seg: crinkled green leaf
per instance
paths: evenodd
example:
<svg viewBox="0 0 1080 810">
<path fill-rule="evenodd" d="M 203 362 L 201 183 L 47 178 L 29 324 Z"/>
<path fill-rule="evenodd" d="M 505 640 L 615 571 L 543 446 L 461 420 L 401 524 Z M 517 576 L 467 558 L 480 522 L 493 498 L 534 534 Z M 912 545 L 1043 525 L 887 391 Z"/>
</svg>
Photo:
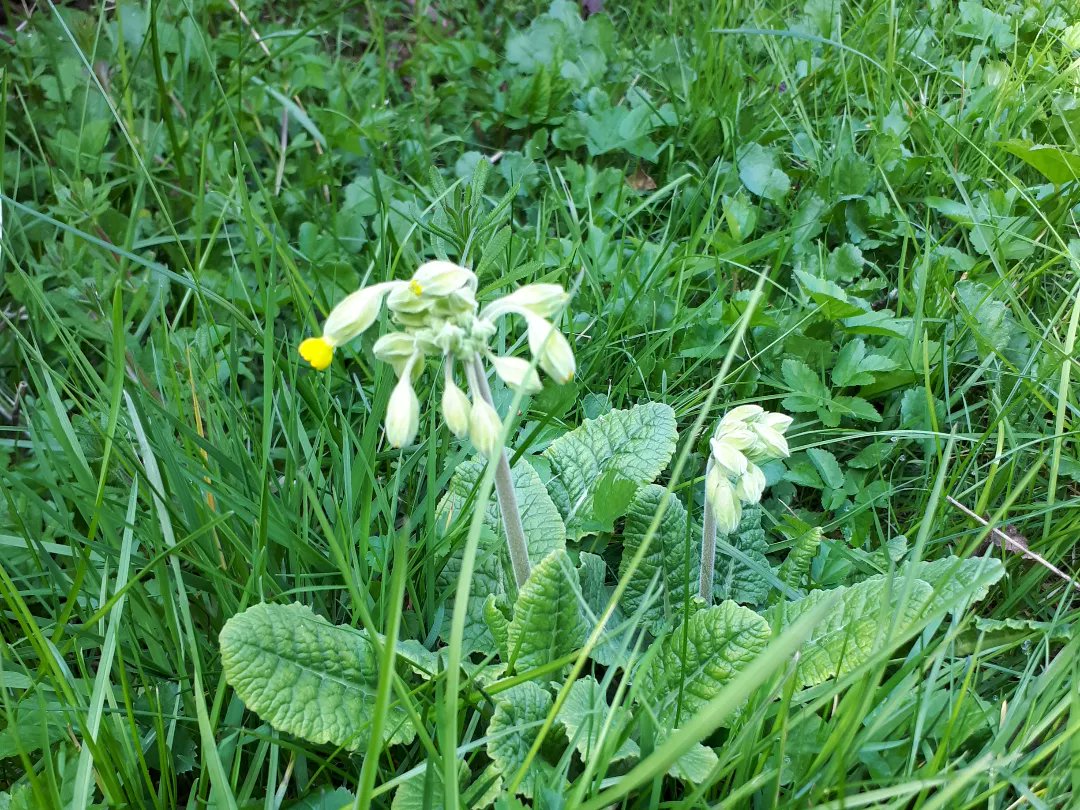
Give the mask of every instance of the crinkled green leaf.
<svg viewBox="0 0 1080 810">
<path fill-rule="evenodd" d="M 621 603 L 625 613 L 635 613 L 642 608 L 645 625 L 654 634 L 680 614 L 695 592 L 700 572 L 700 537 L 687 538 L 686 509 L 674 494 L 670 499 L 659 525 L 640 564 L 628 581 Z M 666 491 L 660 485 L 650 485 L 640 489 L 630 503 L 623 532 L 623 549 L 619 572 L 620 580 L 624 577 L 631 561 L 643 543 Z"/>
<path fill-rule="evenodd" d="M 612 411 L 594 420 L 587 420 L 578 428 L 557 438 L 543 454 L 550 464 L 552 475 L 546 486 L 566 523 L 567 536 L 576 538 L 588 533 L 586 526 L 594 513 L 593 500 L 596 485 L 608 470 L 615 470 L 622 479 L 641 485 L 650 484 L 667 465 L 675 449 L 677 434 L 674 411 L 670 406 L 660 403 L 646 403 L 627 410 Z"/>
<path fill-rule="evenodd" d="M 631 713 L 622 707 L 610 709 L 604 689 L 592 676 L 586 676 L 573 683 L 557 719 L 563 726 L 569 739 L 585 762 L 600 752 L 601 734 L 608 723 L 604 744 L 611 745 L 632 723 Z M 611 762 L 637 757 L 640 752 L 636 742 L 627 738 L 606 759 Z"/>
<path fill-rule="evenodd" d="M 706 781 L 719 761 L 717 754 L 713 749 L 700 743 L 695 743 L 681 756 L 675 762 L 668 771 L 669 775 L 682 780 L 696 786 Z M 675 733 L 678 729 L 673 729 L 665 737 Z"/>
<path fill-rule="evenodd" d="M 812 527 L 797 537 L 779 569 L 779 577 L 786 584 L 794 588 L 801 587 L 810 570 L 810 564 L 813 558 L 817 554 L 823 535 L 821 528 L 817 527 Z"/>
<path fill-rule="evenodd" d="M 582 613 L 586 622 L 586 636 L 590 634 L 606 608 L 610 597 L 610 589 L 606 584 L 607 565 L 601 556 L 581 551 L 579 558 L 578 578 L 582 603 Z M 590 654 L 590 658 L 605 666 L 625 666 L 627 651 L 632 648 L 632 634 L 635 628 L 626 622 L 623 612 L 616 605 L 595 647 Z"/>
<path fill-rule="evenodd" d="M 820 623 L 800 649 L 795 677 L 800 687 L 812 686 L 853 671 L 890 643 L 898 643 L 907 637 L 909 628 L 918 621 L 934 597 L 933 589 L 925 581 L 915 580 L 906 603 L 901 607 L 900 601 L 905 585 L 902 577 L 878 574 L 854 585 L 830 590 L 814 590 L 798 601 L 776 605 L 770 612 L 771 623 L 779 629 L 791 624 L 822 601 L 833 597 L 838 591 L 841 595 L 838 604 L 824 622 Z"/>
<path fill-rule="evenodd" d="M 506 553 L 506 543 L 486 528 L 479 541 L 468 600 L 466 606 L 466 618 L 462 645 L 465 653 L 478 652 L 493 655 L 497 650 L 496 642 L 485 620 L 484 606 L 489 596 L 506 598 L 506 567 L 503 563 L 503 558 Z M 461 571 L 462 552 L 458 549 L 448 559 L 437 578 L 437 585 L 443 593 L 451 593 Z M 447 640 L 450 627 L 450 615 L 448 610 L 439 636 Z"/>
<path fill-rule="evenodd" d="M 579 589 L 577 585 L 577 574 L 565 551 L 555 551 L 534 567 L 518 594 L 508 628 L 509 659 L 518 671 L 525 671 L 563 657 L 581 646 L 585 636 L 585 624 L 579 604 Z"/>
<path fill-rule="evenodd" d="M 364 748 L 368 739 L 378 676 L 376 656 L 369 640 L 361 632 L 347 626 L 334 626 L 305 606 L 297 603 L 288 605 L 258 604 L 228 620 L 219 635 L 225 677 L 246 706 L 275 728 L 317 744 L 330 743 L 355 751 Z M 397 743 L 411 742 L 415 734 L 403 708 L 392 704 L 386 726 L 387 740 Z"/>
<path fill-rule="evenodd" d="M 934 593 L 933 603 L 928 606 L 931 610 L 940 610 L 953 613 L 988 596 L 989 588 L 1004 576 L 1005 570 L 1002 561 L 995 556 L 975 557 L 965 559 L 952 556 L 930 561 L 911 563 L 901 568 L 897 578 L 905 576 L 914 567 L 914 576 L 930 585 Z"/>
<path fill-rule="evenodd" d="M 489 594 L 484 602 L 483 611 L 484 620 L 504 661 L 508 659 L 509 655 L 508 649 L 509 639 L 508 629 L 509 621 L 507 614 L 509 607 L 505 596 Z"/>
<path fill-rule="evenodd" d="M 759 505 L 744 505 L 740 522 L 735 531 L 729 535 L 718 535 L 718 539 L 722 538 L 743 556 L 737 556 L 719 545 L 716 551 L 714 572 L 714 599 L 718 601 L 729 599 L 742 604 L 758 605 L 764 602 L 773 586 L 766 574 L 772 570 L 766 555 L 767 543 L 762 524 L 762 510 Z"/>
<path fill-rule="evenodd" d="M 765 648 L 771 635 L 769 624 L 761 615 L 730 600 L 698 611 L 657 642 L 662 645 L 644 675 L 645 683 L 642 694 L 655 702 L 655 711 L 662 725 L 677 725 L 680 718 L 688 718 L 701 709 Z"/>
<path fill-rule="evenodd" d="M 535 564 L 553 551 L 565 547 L 565 528 L 561 514 L 534 468 L 522 458 L 513 466 L 512 475 L 531 562 Z M 483 474 L 485 463 L 478 459 L 471 459 L 457 467 L 448 485 L 447 493 L 440 502 L 438 509 L 439 522 L 445 531 L 457 520 L 470 518 L 471 514 L 466 508 Z M 505 536 L 496 498 L 492 495 L 489 499 L 484 522 L 502 542 L 502 552 L 505 556 Z"/>
<path fill-rule="evenodd" d="M 507 780 L 511 779 L 521 767 L 553 703 L 551 695 L 532 681 L 516 685 L 496 696 L 495 709 L 487 730 L 487 752 L 497 771 Z M 555 776 L 541 758 L 534 758 L 519 788 L 519 793 L 531 798 L 540 788 L 556 786 L 548 780 Z"/>
<path fill-rule="evenodd" d="M 484 605 L 489 596 L 505 596 L 509 558 L 497 500 L 493 495 L 489 500 L 484 519 L 487 532 L 480 538 L 467 608 L 463 645 L 466 652 L 479 652 L 490 654 L 496 652 L 496 643 L 485 620 Z M 536 471 L 524 460 L 519 460 L 512 471 L 531 563 L 535 564 L 553 550 L 565 548 L 565 528 L 560 514 Z M 485 464 L 477 458 L 459 465 L 449 483 L 447 492 L 438 505 L 438 524 L 445 533 L 458 521 L 467 521 L 471 514 L 468 508 Z M 445 593 L 456 583 L 461 567 L 461 549 L 450 555 L 438 578 L 438 585 Z M 450 622 L 447 617 L 443 632 L 448 632 Z"/>
</svg>

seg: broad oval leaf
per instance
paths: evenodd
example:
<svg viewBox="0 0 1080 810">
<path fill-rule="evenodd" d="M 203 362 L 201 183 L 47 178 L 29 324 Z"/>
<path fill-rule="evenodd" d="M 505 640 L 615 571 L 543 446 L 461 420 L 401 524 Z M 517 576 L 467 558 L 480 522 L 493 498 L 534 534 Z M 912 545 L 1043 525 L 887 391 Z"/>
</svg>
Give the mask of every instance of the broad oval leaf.
<svg viewBox="0 0 1080 810">
<path fill-rule="evenodd" d="M 509 657 L 518 671 L 525 671 L 563 657 L 582 645 L 585 634 L 585 625 L 579 603 L 578 575 L 565 551 L 555 551 L 535 566 L 518 594 L 507 631 Z"/>
<path fill-rule="evenodd" d="M 497 771 L 507 781 L 511 780 L 524 763 L 531 747 L 553 703 L 551 695 L 535 683 L 526 681 L 498 694 L 495 703 L 495 710 L 487 730 L 487 752 Z M 542 758 L 538 757 L 533 759 L 518 789 L 519 793 L 531 798 L 540 789 L 547 787 L 560 787 L 564 782 Z"/>
<path fill-rule="evenodd" d="M 629 711 L 622 706 L 612 710 L 608 703 L 604 687 L 591 676 L 586 676 L 573 683 L 557 718 L 566 731 L 567 737 L 584 761 L 600 755 L 603 745 L 616 749 L 606 759 L 609 763 L 637 757 L 640 752 L 637 743 L 630 739 L 624 739 L 617 747 L 613 744 L 618 738 L 626 736 L 624 732 L 633 722 Z"/>
<path fill-rule="evenodd" d="M 701 709 L 723 689 L 737 674 L 765 649 L 771 636 L 771 630 L 767 621 L 754 611 L 729 600 L 718 605 L 699 610 L 687 618 L 684 623 L 658 641 L 662 646 L 646 671 L 643 693 L 656 702 L 655 710 L 662 723 L 677 727 L 682 719 L 688 718 Z"/>
<path fill-rule="evenodd" d="M 738 554 L 733 553 L 722 546 L 716 548 L 713 598 L 719 601 L 730 599 L 741 604 L 756 605 L 763 603 L 772 589 L 770 576 L 772 568 L 765 554 L 767 547 L 765 533 L 761 525 L 763 512 L 758 504 L 744 506 L 740 522 L 735 531 L 726 537 L 726 541 Z"/>
<path fill-rule="evenodd" d="M 666 624 L 670 624 L 684 609 L 696 592 L 700 570 L 700 538 L 695 531 L 687 538 L 686 509 L 673 494 L 640 564 L 629 578 L 621 603 L 625 613 L 632 614 L 641 609 L 645 625 L 654 635 Z M 626 575 L 631 561 L 644 542 L 655 515 L 666 492 L 665 487 L 650 485 L 640 489 L 630 503 L 623 532 L 623 549 L 619 572 L 620 580 Z"/>
<path fill-rule="evenodd" d="M 276 729 L 318 744 L 331 743 L 353 751 L 364 748 L 368 739 L 378 676 L 376 655 L 366 635 L 350 627 L 333 625 L 302 604 L 294 603 L 289 605 L 259 604 L 228 619 L 219 636 L 225 676 L 245 705 Z M 386 724 L 386 740 L 396 743 L 410 742 L 415 734 L 403 708 L 392 704 Z"/>
<path fill-rule="evenodd" d="M 661 403 L 646 403 L 627 410 L 612 411 L 594 420 L 587 420 L 579 427 L 553 441 L 543 455 L 550 464 L 552 473 L 547 488 L 566 523 L 567 537 L 576 538 L 590 532 L 588 525 L 595 510 L 592 501 L 597 483 L 610 471 L 621 479 L 640 485 L 652 483 L 668 464 L 675 450 L 677 435 L 675 415 L 672 407 Z"/>
</svg>

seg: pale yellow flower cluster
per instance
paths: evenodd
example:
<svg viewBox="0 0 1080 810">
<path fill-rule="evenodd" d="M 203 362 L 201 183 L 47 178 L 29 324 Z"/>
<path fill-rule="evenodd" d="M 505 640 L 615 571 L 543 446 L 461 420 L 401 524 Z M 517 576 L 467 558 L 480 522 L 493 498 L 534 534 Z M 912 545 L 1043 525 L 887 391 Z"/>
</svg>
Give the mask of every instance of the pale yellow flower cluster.
<svg viewBox="0 0 1080 810">
<path fill-rule="evenodd" d="M 569 296 L 559 284 L 529 284 L 479 309 L 476 299 L 477 279 L 473 271 L 448 261 L 431 261 L 420 266 L 409 280 L 378 283 L 352 293 L 333 308 L 325 322 L 322 336 L 304 340 L 298 349 L 302 357 L 319 371 L 330 366 L 334 349 L 357 337 L 374 323 L 385 304 L 399 330 L 381 336 L 373 348 L 377 358 L 392 365 L 399 378 L 389 400 L 385 427 L 388 443 L 397 448 L 413 442 L 419 427 L 419 401 L 413 387 L 430 355 L 444 359 L 445 381 L 441 405 L 448 428 L 458 437 L 468 436 L 476 448 L 489 457 L 497 448 L 502 422 L 489 401 L 476 393 L 480 382 L 475 376 L 484 373 L 476 358 L 487 357 L 498 376 L 512 388 L 533 394 L 542 388 L 532 363 L 524 358 L 496 355 L 488 348 L 499 318 L 513 314 L 524 319 L 529 347 L 537 365 L 558 382 L 568 382 L 575 373 L 575 360 L 569 343 L 549 320 L 563 309 Z M 473 393 L 472 398 L 454 382 L 454 364 L 460 363 Z"/>
<path fill-rule="evenodd" d="M 706 497 L 713 510 L 718 530 L 728 534 L 735 530 L 741 518 L 742 504 L 759 503 L 766 485 L 765 475 L 758 465 L 770 460 L 789 456 L 789 448 L 784 434 L 793 421 L 791 417 L 781 413 L 766 412 L 758 405 L 742 405 L 724 415 L 711 441 L 711 464 L 706 477 Z"/>
</svg>

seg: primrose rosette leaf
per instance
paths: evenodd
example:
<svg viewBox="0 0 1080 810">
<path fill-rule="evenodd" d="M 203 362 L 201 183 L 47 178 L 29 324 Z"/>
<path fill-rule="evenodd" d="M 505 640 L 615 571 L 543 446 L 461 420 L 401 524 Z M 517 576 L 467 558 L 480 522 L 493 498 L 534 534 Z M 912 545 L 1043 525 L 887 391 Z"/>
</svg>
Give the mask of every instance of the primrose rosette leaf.
<svg viewBox="0 0 1080 810">
<path fill-rule="evenodd" d="M 518 671 L 523 671 L 549 663 L 571 653 L 583 643 L 585 635 L 585 624 L 579 604 L 578 575 L 565 551 L 556 551 L 549 555 L 536 566 L 518 594 L 508 629 L 508 648 L 510 660 Z"/>
<path fill-rule="evenodd" d="M 622 598 L 622 607 L 627 614 L 641 610 L 646 627 L 655 634 L 681 614 L 696 592 L 701 564 L 697 552 L 699 538 L 688 541 L 686 509 L 673 494 L 638 568 L 631 574 Z M 665 487 L 650 485 L 640 489 L 630 503 L 623 533 L 623 550 L 619 573 L 620 579 L 627 574 L 631 561 L 646 539 L 654 517 L 666 492 Z"/>
<path fill-rule="evenodd" d="M 317 744 L 330 743 L 356 752 L 365 748 L 369 735 L 378 677 L 376 652 L 364 634 L 348 626 L 333 625 L 302 604 L 296 603 L 288 605 L 258 604 L 228 620 L 219 636 L 225 676 L 245 705 L 274 728 Z M 403 708 L 392 704 L 385 725 L 385 741 L 392 743 L 408 743 L 416 736 Z"/>
<path fill-rule="evenodd" d="M 950 556 L 932 562 L 921 562 L 902 567 L 895 574 L 874 576 L 850 586 L 829 590 L 815 590 L 796 602 L 778 604 L 769 611 L 775 626 L 788 626 L 820 602 L 839 592 L 840 600 L 835 610 L 816 628 L 800 650 L 796 676 L 800 687 L 810 687 L 852 672 L 881 651 L 893 648 L 911 637 L 929 619 L 936 615 L 957 611 L 986 596 L 989 588 L 1005 574 L 1001 561 L 987 556 L 963 560 Z"/>
<path fill-rule="evenodd" d="M 589 533 L 588 527 L 594 512 L 593 498 L 597 484 L 603 480 L 606 473 L 612 472 L 622 479 L 640 485 L 652 483 L 665 468 L 674 453 L 677 437 L 675 414 L 670 406 L 660 403 L 646 403 L 627 410 L 614 410 L 594 420 L 586 420 L 580 427 L 555 439 L 543 454 L 551 468 L 551 476 L 546 486 L 565 521 L 568 537 L 576 538 Z"/>
<path fill-rule="evenodd" d="M 661 724 L 676 727 L 702 709 L 756 657 L 764 651 L 772 634 L 768 622 L 754 611 L 729 600 L 718 605 L 696 611 L 663 639 L 661 649 L 644 674 L 644 694 L 650 696 Z"/>
</svg>

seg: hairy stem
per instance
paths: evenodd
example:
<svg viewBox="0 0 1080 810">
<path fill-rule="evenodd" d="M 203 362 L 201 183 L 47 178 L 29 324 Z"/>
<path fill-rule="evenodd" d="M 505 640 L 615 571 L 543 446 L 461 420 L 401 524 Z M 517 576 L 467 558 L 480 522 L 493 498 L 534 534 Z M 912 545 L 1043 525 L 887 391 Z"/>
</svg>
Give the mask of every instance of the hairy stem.
<svg viewBox="0 0 1080 810">
<path fill-rule="evenodd" d="M 510 558 L 517 587 L 520 589 L 527 579 L 531 570 L 527 547 L 507 451 L 502 447 L 497 460 L 494 480 L 496 493 L 507 541 Z M 481 359 L 478 355 L 470 365 L 466 365 L 470 387 L 474 396 L 479 397 L 494 407 L 492 396 L 487 382 L 486 373 Z"/>
<path fill-rule="evenodd" d="M 716 538 L 717 532 L 714 512 L 706 491 L 706 496 L 704 500 L 704 514 L 702 528 L 702 537 L 700 583 L 699 594 L 707 605 L 711 605 L 713 600 L 713 589 L 715 560 Z M 713 460 L 711 454 L 706 468 L 706 481 L 713 466 Z"/>
</svg>

